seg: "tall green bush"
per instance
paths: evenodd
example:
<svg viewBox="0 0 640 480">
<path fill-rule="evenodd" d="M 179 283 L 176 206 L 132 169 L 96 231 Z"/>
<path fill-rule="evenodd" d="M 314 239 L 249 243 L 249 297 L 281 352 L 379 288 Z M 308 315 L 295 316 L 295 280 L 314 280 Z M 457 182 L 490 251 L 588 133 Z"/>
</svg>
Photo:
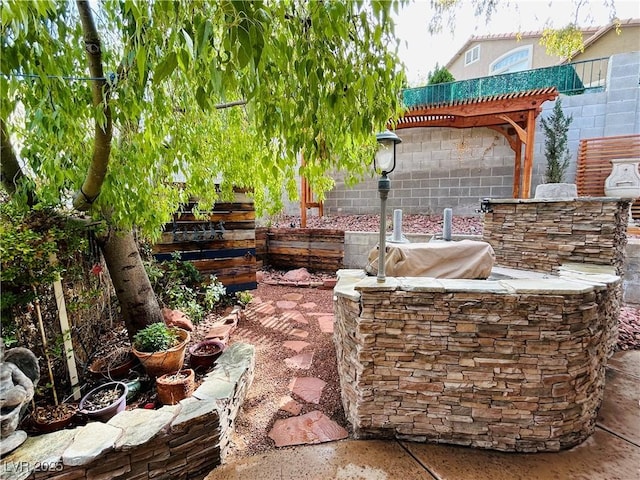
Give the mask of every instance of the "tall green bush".
<svg viewBox="0 0 640 480">
<path fill-rule="evenodd" d="M 547 168 L 545 174 L 545 183 L 562 183 L 567 169 L 569 165 L 570 155 L 567 143 L 569 128 L 573 120 L 573 116 L 565 116 L 560 98 L 555 104 L 551 115 L 547 118 L 541 118 L 541 123 L 546 137 L 545 142 L 545 154 L 547 161 Z"/>
</svg>

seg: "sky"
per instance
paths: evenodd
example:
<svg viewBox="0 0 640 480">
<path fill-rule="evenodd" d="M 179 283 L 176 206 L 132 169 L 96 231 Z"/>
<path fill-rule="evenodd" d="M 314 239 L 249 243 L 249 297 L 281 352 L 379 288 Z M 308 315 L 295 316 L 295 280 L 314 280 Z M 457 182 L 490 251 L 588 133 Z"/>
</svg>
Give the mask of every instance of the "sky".
<svg viewBox="0 0 640 480">
<path fill-rule="evenodd" d="M 512 33 L 542 30 L 548 26 L 557 28 L 565 26 L 575 17 L 575 3 L 582 3 L 578 11 L 577 21 L 580 26 L 601 26 L 609 23 L 613 10 L 606 6 L 612 0 L 502 0 L 501 5 L 487 23 L 485 16 L 475 17 L 471 0 L 460 0 L 460 6 L 456 11 L 456 19 L 454 31 L 444 22 L 441 33 L 433 35 L 428 32 L 428 23 L 433 15 L 429 0 L 415 0 L 412 4 L 405 6 L 396 17 L 396 34 L 401 40 L 399 54 L 406 66 L 409 85 L 416 86 L 425 84 L 428 73 L 435 67 L 437 61 L 441 67 L 446 64 L 471 36 L 505 33 Z M 636 0 L 614 0 L 616 16 L 621 19 L 640 18 L 640 2 Z"/>
</svg>

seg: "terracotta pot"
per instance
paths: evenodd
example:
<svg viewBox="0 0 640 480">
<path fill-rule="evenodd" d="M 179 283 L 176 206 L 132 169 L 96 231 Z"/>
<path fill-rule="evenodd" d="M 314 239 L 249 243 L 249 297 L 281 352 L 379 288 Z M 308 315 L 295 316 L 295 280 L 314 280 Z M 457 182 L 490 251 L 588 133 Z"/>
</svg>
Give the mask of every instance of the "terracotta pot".
<svg viewBox="0 0 640 480">
<path fill-rule="evenodd" d="M 125 361 L 117 365 L 110 365 L 108 360 L 100 358 L 97 359 L 92 362 L 88 369 L 96 377 L 114 379 L 120 379 L 126 377 L 130 370 L 138 364 L 138 360 L 131 351 Z"/>
<path fill-rule="evenodd" d="M 185 369 L 178 372 L 169 373 L 161 376 L 156 379 L 156 386 L 159 401 L 164 405 L 173 405 L 178 403 L 179 401 L 188 397 L 193 393 L 195 385 L 195 373 L 193 369 Z"/>
<path fill-rule="evenodd" d="M 128 391 L 127 385 L 121 382 L 109 382 L 98 387 L 92 390 L 81 399 L 79 406 L 79 411 L 85 414 L 90 418 L 104 422 L 106 422 L 119 412 L 123 411 L 126 407 L 126 398 Z M 102 408 L 94 409 L 90 406 L 89 402 L 98 394 L 104 391 L 115 388 L 118 388 L 119 396 L 110 404 Z"/>
<path fill-rule="evenodd" d="M 212 367 L 217 359 L 222 353 L 226 347 L 223 341 L 212 339 L 199 342 L 189 347 L 190 359 L 190 367 L 199 372 L 205 371 Z"/>
<path fill-rule="evenodd" d="M 74 404 L 60 404 L 62 405 L 48 407 L 54 410 L 61 408 L 66 409 L 62 415 L 58 414 L 54 415 L 58 418 L 52 419 L 39 418 L 35 413 L 32 417 L 33 421 L 33 425 L 40 433 L 48 433 L 60 430 L 70 425 L 79 408 Z M 36 408 L 42 408 L 41 406 Z"/>
<path fill-rule="evenodd" d="M 181 329 L 176 329 L 180 341 L 177 345 L 167 350 L 156 352 L 142 352 L 133 347 L 132 351 L 142 364 L 145 370 L 150 377 L 157 377 L 169 373 L 178 372 L 183 366 L 187 344 L 190 338 L 190 334 L 186 331 Z"/>
</svg>

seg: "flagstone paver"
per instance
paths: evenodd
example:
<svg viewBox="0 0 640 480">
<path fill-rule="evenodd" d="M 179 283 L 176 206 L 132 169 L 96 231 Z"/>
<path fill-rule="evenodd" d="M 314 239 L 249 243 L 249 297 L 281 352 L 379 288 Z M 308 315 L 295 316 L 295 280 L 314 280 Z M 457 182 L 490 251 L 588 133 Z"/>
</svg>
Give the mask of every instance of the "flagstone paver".
<svg viewBox="0 0 640 480">
<path fill-rule="evenodd" d="M 297 302 L 293 301 L 285 300 L 281 300 L 276 302 L 276 307 L 281 309 L 282 310 L 291 310 L 297 307 Z"/>
<path fill-rule="evenodd" d="M 269 303 L 262 303 L 253 308 L 252 309 L 253 312 L 258 313 L 262 315 L 272 315 L 276 313 L 276 307 Z"/>
<path fill-rule="evenodd" d="M 284 360 L 285 364 L 290 368 L 295 369 L 307 370 L 311 367 L 314 354 L 313 352 L 306 352 Z"/>
<path fill-rule="evenodd" d="M 295 328 L 291 330 L 290 335 L 300 338 L 307 338 L 309 334 L 309 332 L 301 329 Z"/>
<path fill-rule="evenodd" d="M 279 402 L 279 409 L 285 411 L 294 415 L 299 415 L 302 409 L 302 405 L 289 396 L 282 396 Z"/>
<path fill-rule="evenodd" d="M 318 378 L 312 377 L 296 377 L 290 383 L 289 388 L 291 392 L 309 403 L 318 404 L 319 405 L 323 390 L 327 383 Z"/>
<path fill-rule="evenodd" d="M 333 333 L 334 329 L 334 317 L 332 314 L 331 316 L 327 316 L 319 317 L 318 320 L 319 325 L 320 329 L 323 333 Z"/>
<path fill-rule="evenodd" d="M 297 302 L 303 300 L 304 296 L 303 294 L 297 293 L 288 293 L 284 295 L 283 294 L 283 298 L 290 301 Z"/>
<path fill-rule="evenodd" d="M 300 341 L 285 341 L 282 345 L 286 348 L 290 349 L 298 353 L 302 351 L 305 348 L 310 345 L 308 342 Z"/>
<path fill-rule="evenodd" d="M 304 309 L 307 310 L 312 310 L 317 307 L 317 304 L 314 302 L 309 302 L 299 305 L 299 306 Z"/>
<path fill-rule="evenodd" d="M 277 447 L 305 444 L 314 444 L 338 440 L 347 438 L 348 432 L 342 427 L 330 419 L 320 411 L 313 411 L 304 415 L 290 418 L 277 420 L 268 435 L 275 443 Z"/>
<path fill-rule="evenodd" d="M 305 318 L 303 314 L 298 311 L 294 310 L 289 310 L 291 311 L 286 311 L 282 313 L 281 317 L 285 320 L 294 322 L 302 324 L 307 324 L 309 323 L 307 319 Z"/>
</svg>

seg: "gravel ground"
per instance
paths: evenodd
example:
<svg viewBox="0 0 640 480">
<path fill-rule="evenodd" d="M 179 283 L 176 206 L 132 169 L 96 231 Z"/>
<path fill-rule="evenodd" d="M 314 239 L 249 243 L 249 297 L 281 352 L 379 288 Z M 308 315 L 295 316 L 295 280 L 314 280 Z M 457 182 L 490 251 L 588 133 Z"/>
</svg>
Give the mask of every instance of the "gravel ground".
<svg viewBox="0 0 640 480">
<path fill-rule="evenodd" d="M 307 219 L 307 228 L 316 228 L 337 229 L 347 231 L 378 232 L 380 227 L 379 215 L 341 215 L 337 216 L 327 216 L 319 217 L 310 215 Z M 442 233 L 443 217 L 435 215 L 404 214 L 402 220 L 402 232 L 407 233 Z M 476 216 L 452 216 L 452 234 L 468 234 L 481 235 L 483 230 L 482 219 Z M 281 215 L 271 219 L 270 226 L 274 227 L 295 228 L 300 227 L 300 216 L 293 216 Z M 387 229 L 392 232 L 392 217 L 389 213 L 387 217 Z"/>
<path fill-rule="evenodd" d="M 344 416 L 341 400 L 335 353 L 332 335 L 320 332 L 317 322 L 313 321 L 311 316 L 307 316 L 310 324 L 303 327 L 309 332 L 309 336 L 302 340 L 311 344 L 304 352 L 313 350 L 314 354 L 311 368 L 307 370 L 293 370 L 287 367 L 284 360 L 297 354 L 281 346 L 283 341 L 296 339 L 269 328 L 263 327 L 258 321 L 247 318 L 240 321 L 238 327 L 231 336 L 231 343 L 238 342 L 250 343 L 256 347 L 256 364 L 253 384 L 250 388 L 237 418 L 229 452 L 230 457 L 258 454 L 275 447 L 273 441 L 267 436 L 276 420 L 291 417 L 291 414 L 279 410 L 279 402 L 282 397 L 289 395 L 289 383 L 295 376 L 316 377 L 327 382 L 322 395 L 319 405 L 306 403 L 298 399 L 302 407 L 301 415 L 314 410 L 319 410 L 346 429 L 351 429 Z M 314 302 L 318 306 L 310 313 L 333 313 L 332 290 L 315 288 L 286 287 L 269 285 L 261 283 L 253 294 L 263 301 L 281 300 L 286 293 L 304 294 L 304 299 L 298 303 Z M 310 311 L 299 309 L 304 313 Z"/>
</svg>

